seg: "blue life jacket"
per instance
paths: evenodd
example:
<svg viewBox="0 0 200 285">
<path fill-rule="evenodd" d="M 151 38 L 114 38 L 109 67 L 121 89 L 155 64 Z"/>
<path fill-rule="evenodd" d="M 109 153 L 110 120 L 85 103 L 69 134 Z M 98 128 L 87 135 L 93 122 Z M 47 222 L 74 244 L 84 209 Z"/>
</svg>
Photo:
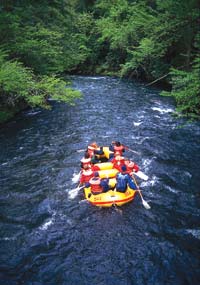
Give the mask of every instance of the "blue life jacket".
<svg viewBox="0 0 200 285">
<path fill-rule="evenodd" d="M 127 187 L 127 176 L 126 174 L 124 175 L 120 173 L 118 173 L 116 179 L 117 180 L 116 187 L 117 190 L 120 190 L 125 192 L 125 191 Z"/>
</svg>

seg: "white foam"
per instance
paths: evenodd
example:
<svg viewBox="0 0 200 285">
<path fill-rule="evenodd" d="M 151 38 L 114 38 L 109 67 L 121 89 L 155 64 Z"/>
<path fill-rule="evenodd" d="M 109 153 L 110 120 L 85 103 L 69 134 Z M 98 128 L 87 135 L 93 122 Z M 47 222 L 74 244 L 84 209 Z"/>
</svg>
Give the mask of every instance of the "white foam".
<svg viewBox="0 0 200 285">
<path fill-rule="evenodd" d="M 146 167 L 147 167 L 151 164 L 152 160 L 153 159 L 144 159 L 143 162 L 143 166 Z"/>
<path fill-rule="evenodd" d="M 3 241 L 12 241 L 17 239 L 14 237 L 3 237 L 5 238 L 1 238 L 0 240 Z"/>
<path fill-rule="evenodd" d="M 137 140 L 137 144 L 143 144 L 144 141 L 150 138 L 151 137 L 139 137 L 141 136 L 137 137 L 132 136 L 131 138 L 135 140 Z"/>
<path fill-rule="evenodd" d="M 40 230 L 47 230 L 49 226 L 53 224 L 53 218 L 49 220 L 43 224 L 40 228 Z"/>
<path fill-rule="evenodd" d="M 173 110 L 172 108 L 166 108 L 168 109 L 163 108 L 155 107 L 150 108 L 155 111 L 157 111 L 161 113 L 162 114 L 166 113 L 170 113 L 174 111 Z"/>
<path fill-rule="evenodd" d="M 52 225 L 54 223 L 55 219 L 56 212 L 54 210 L 52 216 L 52 217 L 46 221 L 43 225 L 38 228 L 43 231 L 48 229 L 50 225 Z"/>
<path fill-rule="evenodd" d="M 33 116 L 39 113 L 41 113 L 41 111 L 37 111 L 33 112 L 35 111 L 31 111 L 27 113 L 26 112 L 26 116 Z"/>
<path fill-rule="evenodd" d="M 80 172 L 78 173 L 73 173 L 73 175 L 72 179 L 71 179 L 74 184 L 79 182 L 80 176 Z"/>
<path fill-rule="evenodd" d="M 155 186 L 155 185 L 159 180 L 159 178 L 154 175 L 151 179 L 152 180 L 144 181 L 141 183 L 141 187 Z"/>
<path fill-rule="evenodd" d="M 142 122 L 133 122 L 134 127 L 135 126 L 138 126 L 142 124 Z"/>
<path fill-rule="evenodd" d="M 184 175 L 190 178 L 192 177 L 192 174 L 190 172 L 186 171 L 182 172 L 184 173 Z"/>
<path fill-rule="evenodd" d="M 79 190 L 78 189 L 75 189 L 68 191 L 68 196 L 70 200 L 73 200 L 78 194 Z"/>
<path fill-rule="evenodd" d="M 200 240 L 200 229 L 186 229 L 186 232 L 191 234 L 196 238 Z"/>
<path fill-rule="evenodd" d="M 178 193 L 180 191 L 178 191 L 173 188 L 169 186 L 166 186 L 166 189 L 173 193 Z"/>
</svg>

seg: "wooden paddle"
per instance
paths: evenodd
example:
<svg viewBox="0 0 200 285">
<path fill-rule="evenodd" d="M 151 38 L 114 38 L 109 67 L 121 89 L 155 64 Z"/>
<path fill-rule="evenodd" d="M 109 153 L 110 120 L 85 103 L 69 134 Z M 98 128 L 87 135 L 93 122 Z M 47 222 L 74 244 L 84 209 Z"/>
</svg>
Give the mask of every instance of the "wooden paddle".
<svg viewBox="0 0 200 285">
<path fill-rule="evenodd" d="M 141 190 L 140 190 L 135 178 L 133 174 L 132 176 L 134 181 L 136 186 L 137 186 L 137 190 L 141 198 L 143 206 L 147 209 L 151 209 L 150 205 L 145 201 L 142 195 Z"/>
</svg>

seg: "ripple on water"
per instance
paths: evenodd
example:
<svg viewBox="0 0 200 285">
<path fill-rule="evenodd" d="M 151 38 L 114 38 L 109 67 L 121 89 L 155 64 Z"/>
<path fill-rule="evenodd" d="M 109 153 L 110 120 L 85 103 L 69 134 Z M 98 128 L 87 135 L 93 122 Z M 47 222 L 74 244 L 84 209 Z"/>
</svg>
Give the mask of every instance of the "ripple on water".
<svg viewBox="0 0 200 285">
<path fill-rule="evenodd" d="M 82 284 L 111 285 L 150 285 L 199 284 L 200 277 L 199 266 L 199 215 L 198 198 L 200 186 L 199 181 L 200 126 L 198 122 L 187 125 L 184 119 L 174 119 L 171 115 L 174 109 L 170 99 L 159 96 L 159 91 L 134 82 L 104 77 L 91 77 L 73 76 L 74 87 L 83 91 L 84 97 L 73 107 L 51 101 L 53 111 L 43 110 L 32 110 L 19 115 L 14 122 L 8 124 L 1 128 L 0 142 L 0 175 L 1 195 L 0 199 L 1 213 L 1 284 L 10 285 L 26 284 L 31 285 L 55 284 L 64 285 Z M 142 155 L 125 152 L 125 156 L 134 160 L 145 174 L 149 176 L 149 180 L 144 181 L 136 177 L 145 200 L 150 202 L 151 210 L 145 210 L 139 195 L 130 203 L 120 208 L 101 209 L 80 201 L 84 199 L 82 191 L 75 191 L 74 197 L 70 196 L 77 185 L 77 179 L 80 168 L 80 159 L 84 153 L 76 150 L 84 150 L 90 141 L 96 141 L 102 145 L 108 145 L 114 140 L 119 140 Z"/>
</svg>

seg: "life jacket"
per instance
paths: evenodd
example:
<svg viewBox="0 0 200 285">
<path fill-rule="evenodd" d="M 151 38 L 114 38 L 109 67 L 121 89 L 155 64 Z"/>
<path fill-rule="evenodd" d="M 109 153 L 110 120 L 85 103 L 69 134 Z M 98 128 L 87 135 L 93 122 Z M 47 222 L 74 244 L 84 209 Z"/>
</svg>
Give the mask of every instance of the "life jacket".
<svg viewBox="0 0 200 285">
<path fill-rule="evenodd" d="M 116 179 L 116 190 L 118 190 L 125 191 L 127 187 L 127 179 L 126 174 L 118 173 Z"/>
<path fill-rule="evenodd" d="M 94 149 L 94 147 L 89 145 L 87 149 L 88 155 L 89 153 L 90 159 L 94 154 L 95 147 Z"/>
<path fill-rule="evenodd" d="M 80 178 L 80 183 L 83 184 L 89 182 L 89 180 L 93 177 L 94 173 L 93 175 L 94 172 L 90 169 L 86 170 L 83 170 Z"/>
<path fill-rule="evenodd" d="M 96 171 L 99 171 L 100 169 L 100 167 L 96 165 L 94 165 L 93 164 L 92 169 L 94 172 Z"/>
<path fill-rule="evenodd" d="M 89 181 L 91 188 L 92 193 L 97 194 L 102 192 L 102 186 L 100 184 L 101 182 L 101 178 L 99 177 L 94 177 L 89 180 Z"/>
<path fill-rule="evenodd" d="M 123 145 L 118 146 L 114 145 L 114 153 L 119 152 L 120 155 L 122 155 L 124 149 Z"/>
<path fill-rule="evenodd" d="M 123 156 L 117 155 L 119 156 L 114 157 L 114 159 L 112 161 L 113 164 L 113 168 L 115 168 L 119 170 L 120 172 L 121 170 L 121 168 L 124 164 L 125 166 L 125 161 Z"/>
<path fill-rule="evenodd" d="M 125 161 L 125 165 L 127 166 L 127 172 L 130 173 L 134 171 L 135 172 L 137 172 L 139 169 L 138 165 L 131 161 Z"/>
<path fill-rule="evenodd" d="M 83 169 L 87 169 L 87 168 L 91 167 L 91 158 L 84 158 L 84 156 L 81 160 L 81 165 Z"/>
</svg>

